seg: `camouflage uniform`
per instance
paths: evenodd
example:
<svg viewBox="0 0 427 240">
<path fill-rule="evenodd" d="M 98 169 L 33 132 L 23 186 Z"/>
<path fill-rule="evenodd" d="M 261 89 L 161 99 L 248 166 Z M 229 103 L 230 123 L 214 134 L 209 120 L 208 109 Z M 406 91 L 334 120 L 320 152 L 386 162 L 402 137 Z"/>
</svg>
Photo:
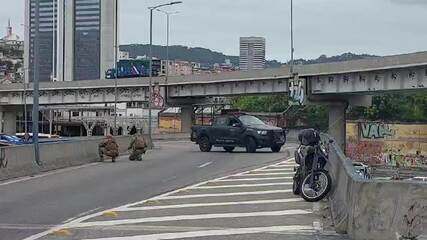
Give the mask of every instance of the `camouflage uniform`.
<svg viewBox="0 0 427 240">
<path fill-rule="evenodd" d="M 135 136 L 131 141 L 129 145 L 128 150 L 132 150 L 131 155 L 130 153 L 129 160 L 132 161 L 142 161 L 142 155 L 145 154 L 147 146 L 145 141 L 143 137 L 141 136 Z M 139 141 L 139 145 L 138 143 Z"/>
<path fill-rule="evenodd" d="M 112 158 L 112 162 L 115 162 L 115 160 L 119 155 L 119 148 L 117 143 L 113 137 L 111 136 L 107 136 L 107 138 L 102 141 L 98 146 L 99 154 L 101 162 L 104 161 L 104 155 L 105 155 Z"/>
</svg>

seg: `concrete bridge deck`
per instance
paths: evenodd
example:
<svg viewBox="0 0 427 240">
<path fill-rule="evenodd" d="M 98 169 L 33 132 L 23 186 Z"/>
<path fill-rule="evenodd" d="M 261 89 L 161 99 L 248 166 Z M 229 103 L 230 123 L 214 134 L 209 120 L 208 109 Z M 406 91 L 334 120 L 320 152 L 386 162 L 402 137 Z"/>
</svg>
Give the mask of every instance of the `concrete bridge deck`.
<svg viewBox="0 0 427 240">
<path fill-rule="evenodd" d="M 316 64 L 304 65 L 297 65 L 295 68 L 301 77 L 307 77 L 365 72 L 380 71 L 395 69 L 410 68 L 425 67 L 427 72 L 427 51 L 421 52 L 381 57 L 376 57 L 359 60 L 340 62 Z M 284 67 L 253 71 L 241 71 L 225 73 L 178 76 L 170 76 L 167 84 L 165 82 L 165 77 L 153 77 L 153 81 L 162 85 L 179 85 L 217 83 L 233 81 L 246 81 L 255 80 L 278 79 L 280 78 L 285 79 L 290 78 L 290 74 L 289 67 Z M 102 79 L 100 80 L 70 81 L 60 82 L 40 82 L 40 90 L 46 90 L 81 89 L 110 88 L 114 88 L 114 80 L 108 79 Z M 118 80 L 118 87 L 148 86 L 148 78 L 124 78 Z M 23 91 L 22 84 L 1 85 L 0 92 L 19 91 Z M 29 84 L 29 89 L 32 90 L 32 84 Z"/>
</svg>

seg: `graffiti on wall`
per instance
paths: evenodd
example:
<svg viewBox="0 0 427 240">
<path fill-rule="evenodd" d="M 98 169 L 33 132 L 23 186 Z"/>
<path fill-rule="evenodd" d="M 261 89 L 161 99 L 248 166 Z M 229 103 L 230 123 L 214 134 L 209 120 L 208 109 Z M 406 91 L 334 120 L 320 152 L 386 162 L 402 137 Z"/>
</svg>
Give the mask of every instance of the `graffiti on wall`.
<svg viewBox="0 0 427 240">
<path fill-rule="evenodd" d="M 427 201 L 422 201 L 422 203 L 418 202 L 414 202 L 409 208 L 403 218 L 403 220 L 401 226 L 401 231 L 400 238 L 398 238 L 402 240 L 407 239 L 418 239 L 419 236 L 423 234 L 424 228 L 424 222 L 426 218 L 427 220 L 427 204 L 426 206 Z"/>
<path fill-rule="evenodd" d="M 427 166 L 427 124 L 387 124 L 375 122 L 349 122 L 347 125 L 347 143 L 346 152 L 349 157 L 355 161 L 362 162 L 372 165 L 383 165 L 395 167 L 418 167 Z"/>
<path fill-rule="evenodd" d="M 394 136 L 395 135 L 395 131 L 393 129 L 392 130 L 388 124 L 379 123 L 375 122 L 370 122 L 366 123 L 360 123 L 360 125 L 361 137 L 369 139 L 381 139 Z"/>
</svg>

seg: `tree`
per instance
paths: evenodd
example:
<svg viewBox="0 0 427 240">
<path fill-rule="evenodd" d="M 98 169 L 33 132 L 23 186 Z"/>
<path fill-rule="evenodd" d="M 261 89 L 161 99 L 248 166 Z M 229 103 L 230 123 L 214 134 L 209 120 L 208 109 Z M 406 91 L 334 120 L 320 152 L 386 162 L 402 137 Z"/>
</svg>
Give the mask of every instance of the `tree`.
<svg viewBox="0 0 427 240">
<path fill-rule="evenodd" d="M 427 122 L 427 94 L 420 92 L 419 93 L 401 94 L 388 94 L 380 96 L 374 96 L 371 107 L 365 107 L 351 108 L 347 116 L 350 119 L 359 119 L 376 120 L 393 122 L 391 121 L 408 122 Z"/>
<path fill-rule="evenodd" d="M 251 112 L 281 112 L 285 111 L 288 105 L 288 99 L 287 95 L 275 95 L 271 96 L 252 96 L 236 97 L 232 101 L 233 106 L 241 110 Z"/>
</svg>

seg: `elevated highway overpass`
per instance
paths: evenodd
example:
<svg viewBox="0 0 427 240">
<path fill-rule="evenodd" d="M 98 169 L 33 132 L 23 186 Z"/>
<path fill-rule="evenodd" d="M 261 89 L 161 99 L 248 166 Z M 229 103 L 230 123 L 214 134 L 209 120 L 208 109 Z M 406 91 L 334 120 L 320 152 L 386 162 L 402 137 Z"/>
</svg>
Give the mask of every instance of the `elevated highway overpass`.
<svg viewBox="0 0 427 240">
<path fill-rule="evenodd" d="M 311 101 L 324 102 L 330 106 L 330 127 L 332 135 L 340 141 L 344 141 L 342 136 L 345 132 L 345 111 L 349 102 L 358 104 L 360 97 L 395 91 L 425 91 L 427 87 L 427 52 L 414 53 L 335 63 L 304 65 L 295 66 L 299 77 L 307 81 L 306 93 Z M 192 105 L 199 102 L 208 97 L 231 96 L 258 94 L 287 93 L 289 89 L 289 83 L 292 78 L 288 67 L 253 71 L 169 77 L 167 84 L 164 77 L 154 77 L 153 81 L 157 87 L 159 96 L 166 100 L 169 106 L 183 106 L 183 125 L 183 129 L 189 130 L 191 123 Z M 115 85 L 114 80 L 92 80 L 88 81 L 50 82 L 40 82 L 40 105 L 56 105 L 110 103 L 115 102 Z M 32 103 L 32 83 L 24 95 L 23 84 L 12 84 L 10 85 L 2 85 L 0 91 L 0 104 L 2 128 L 4 132 L 12 132 L 16 126 L 11 122 L 16 116 L 16 107 L 23 104 L 25 99 L 27 103 Z M 143 101 L 148 101 L 149 97 L 148 78 L 118 79 L 118 102 Z"/>
<path fill-rule="evenodd" d="M 296 70 L 301 78 L 308 80 L 308 90 L 310 94 L 319 95 L 375 94 L 388 91 L 427 90 L 427 52 L 415 53 L 335 63 L 304 65 L 296 66 Z M 164 77 L 154 77 L 152 82 L 159 83 L 162 96 L 172 99 L 193 97 L 193 98 L 258 94 L 285 93 L 289 90 L 288 82 L 291 77 L 288 66 L 282 68 L 254 71 L 169 77 L 167 84 Z M 58 105 L 89 103 L 109 103 L 114 102 L 114 80 L 90 80 L 86 81 L 52 82 L 40 82 L 40 104 L 47 105 Z M 118 102 L 148 101 L 148 78 L 118 79 Z M 24 101 L 23 84 L 1 85 L 0 94 L 0 105 L 22 105 Z M 30 84 L 25 98 L 27 103 L 32 102 L 32 84 Z"/>
</svg>

